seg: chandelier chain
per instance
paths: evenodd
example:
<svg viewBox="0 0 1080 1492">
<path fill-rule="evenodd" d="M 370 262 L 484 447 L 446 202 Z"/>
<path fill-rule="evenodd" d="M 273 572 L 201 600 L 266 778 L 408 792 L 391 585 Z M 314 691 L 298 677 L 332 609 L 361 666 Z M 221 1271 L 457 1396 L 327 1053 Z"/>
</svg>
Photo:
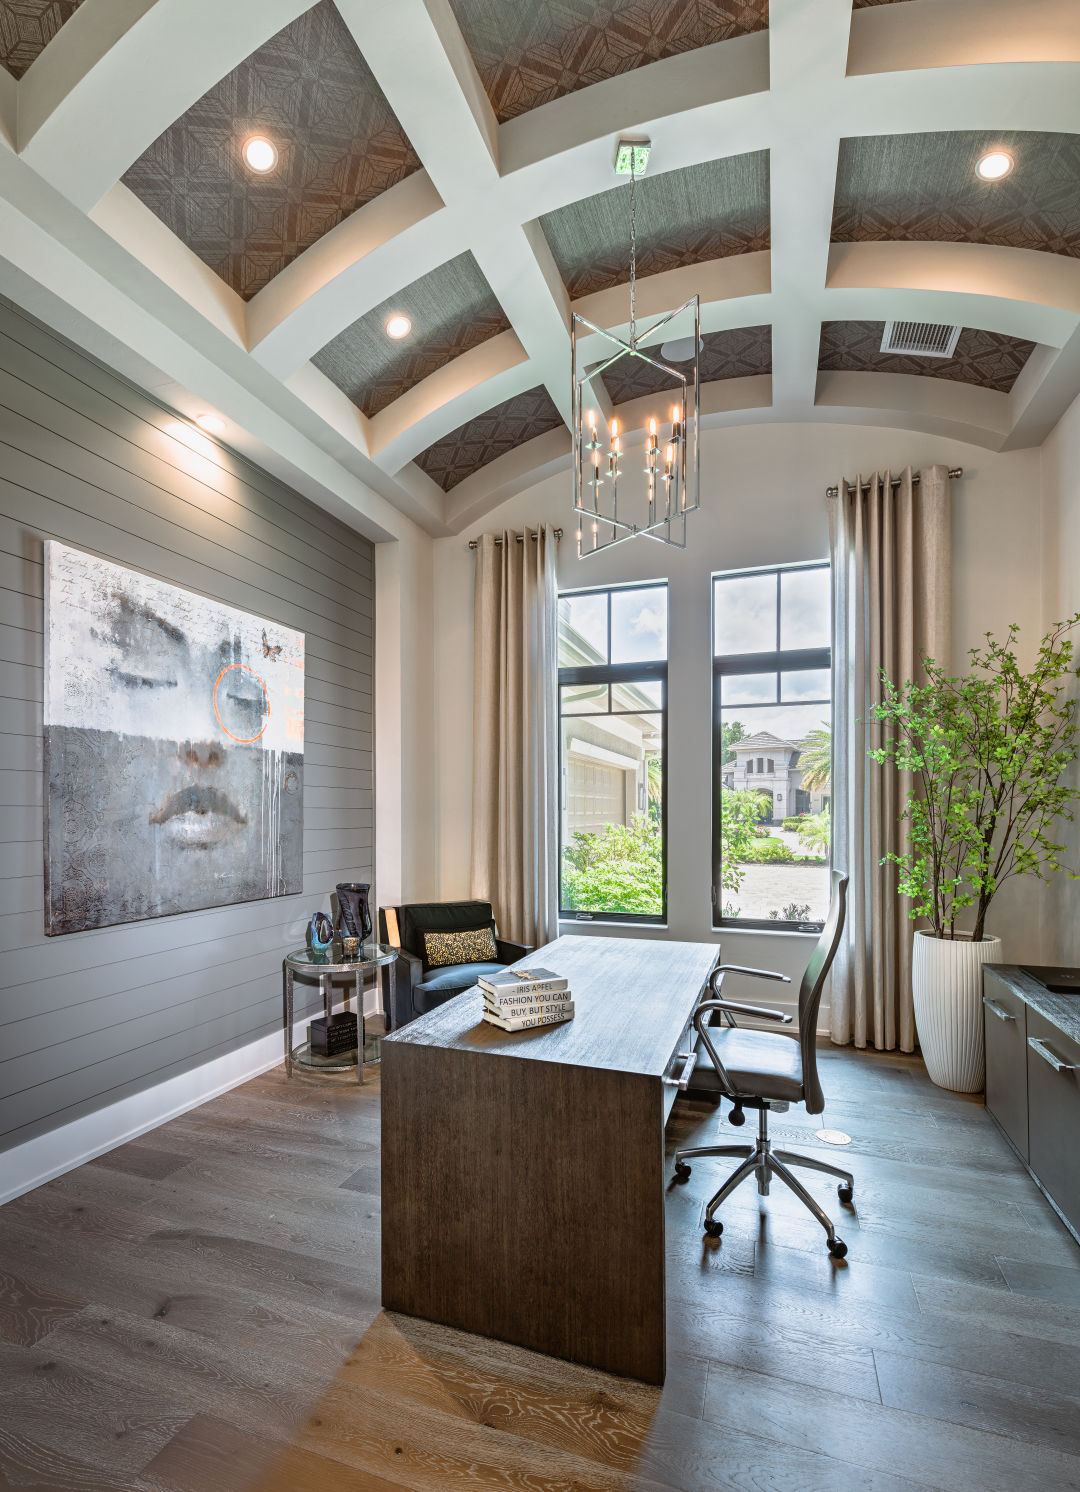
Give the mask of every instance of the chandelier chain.
<svg viewBox="0 0 1080 1492">
<path fill-rule="evenodd" d="M 630 235 L 630 346 L 636 346 L 636 243 L 635 198 L 636 175 L 634 167 L 634 154 L 632 150 L 631 154 L 630 209 L 629 217 Z"/>
</svg>

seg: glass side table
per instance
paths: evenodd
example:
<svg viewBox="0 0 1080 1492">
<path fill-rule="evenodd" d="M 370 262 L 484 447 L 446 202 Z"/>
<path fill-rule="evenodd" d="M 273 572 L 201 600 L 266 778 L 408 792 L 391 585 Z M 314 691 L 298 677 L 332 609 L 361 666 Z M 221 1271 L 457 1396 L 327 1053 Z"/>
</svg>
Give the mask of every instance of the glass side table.
<svg viewBox="0 0 1080 1492">
<path fill-rule="evenodd" d="M 397 960 L 397 949 L 365 941 L 359 959 L 348 961 L 335 961 L 331 955 L 321 958 L 306 947 L 290 952 L 283 961 L 283 1017 L 286 1078 L 291 1078 L 297 1068 L 310 1072 L 338 1072 L 356 1068 L 359 1083 L 363 1083 L 363 1062 L 377 1060 L 379 1037 L 371 1037 L 370 1048 L 365 1036 L 363 1003 L 367 974 Z M 353 988 L 345 996 L 345 1010 L 349 1011 L 351 998 L 355 993 L 359 1046 L 327 1057 L 312 1052 L 307 1041 L 294 1047 L 292 1041 L 294 1018 L 294 979 L 298 975 L 303 979 L 317 979 L 327 1020 L 332 1014 L 334 981 L 346 979 Z"/>
</svg>

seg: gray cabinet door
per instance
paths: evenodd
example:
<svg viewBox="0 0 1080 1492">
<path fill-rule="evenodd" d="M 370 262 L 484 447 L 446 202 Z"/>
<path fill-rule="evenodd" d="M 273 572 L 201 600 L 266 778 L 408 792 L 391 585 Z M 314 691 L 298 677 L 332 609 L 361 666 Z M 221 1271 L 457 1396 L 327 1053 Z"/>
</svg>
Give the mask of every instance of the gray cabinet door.
<svg viewBox="0 0 1080 1492">
<path fill-rule="evenodd" d="M 1053 1025 L 1029 1008 L 1027 1015 L 1027 1039 L 1030 1165 L 1042 1185 L 1074 1229 L 1080 1229 L 1080 1046 L 1063 1036 Z"/>
<path fill-rule="evenodd" d="M 985 1093 L 987 1106 L 1022 1157 L 1029 1158 L 1026 1025 L 1027 1009 L 1022 997 L 989 968 L 984 971 L 984 990 L 983 994 L 986 1062 Z"/>
</svg>

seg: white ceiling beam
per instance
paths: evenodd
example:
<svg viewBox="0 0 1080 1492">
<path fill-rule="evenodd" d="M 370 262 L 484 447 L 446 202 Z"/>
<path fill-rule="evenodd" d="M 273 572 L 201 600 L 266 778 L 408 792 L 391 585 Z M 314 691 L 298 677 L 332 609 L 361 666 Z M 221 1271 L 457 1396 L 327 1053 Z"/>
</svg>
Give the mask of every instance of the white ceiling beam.
<svg viewBox="0 0 1080 1492">
<path fill-rule="evenodd" d="M 853 11 L 848 73 L 853 75 L 998 63 L 1039 62 L 1080 62 L 1080 7 L 1072 0 L 974 0 L 908 0 L 902 11 L 889 4 Z"/>
<path fill-rule="evenodd" d="M 1009 396 L 997 391 L 924 376 L 875 372 L 823 372 L 819 375 L 817 399 L 811 418 L 918 430 L 964 441 L 994 450 L 1001 450 L 1009 431 Z"/>
<path fill-rule="evenodd" d="M 771 0 L 770 15 L 771 78 L 773 111 L 770 163 L 773 323 L 773 402 L 778 418 L 797 419 L 814 403 L 820 336 L 819 302 L 827 275 L 839 140 L 836 124 L 836 101 L 843 89 L 851 11 L 850 0 L 820 0 L 812 7 L 795 0 Z"/>
<path fill-rule="evenodd" d="M 20 152 L 28 164 L 84 211 L 94 206 L 154 140 L 224 76 L 311 5 L 308 0 L 174 0 L 95 0 L 77 10 L 19 83 Z"/>
<path fill-rule="evenodd" d="M 1080 388 L 1080 329 L 1059 350 L 1038 349 L 1018 379 L 1012 393 L 1012 425 L 1002 449 L 1017 449 L 1041 444 L 1076 398 Z"/>
</svg>

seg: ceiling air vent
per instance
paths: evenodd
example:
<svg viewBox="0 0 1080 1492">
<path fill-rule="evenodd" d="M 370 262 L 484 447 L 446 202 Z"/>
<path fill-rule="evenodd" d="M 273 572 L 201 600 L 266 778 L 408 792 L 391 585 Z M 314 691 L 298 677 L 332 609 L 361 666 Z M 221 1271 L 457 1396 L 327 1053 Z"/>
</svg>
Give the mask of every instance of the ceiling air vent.
<svg viewBox="0 0 1080 1492">
<path fill-rule="evenodd" d="M 949 358 L 954 354 L 961 327 L 908 321 L 886 321 L 881 347 L 883 353 Z"/>
</svg>

